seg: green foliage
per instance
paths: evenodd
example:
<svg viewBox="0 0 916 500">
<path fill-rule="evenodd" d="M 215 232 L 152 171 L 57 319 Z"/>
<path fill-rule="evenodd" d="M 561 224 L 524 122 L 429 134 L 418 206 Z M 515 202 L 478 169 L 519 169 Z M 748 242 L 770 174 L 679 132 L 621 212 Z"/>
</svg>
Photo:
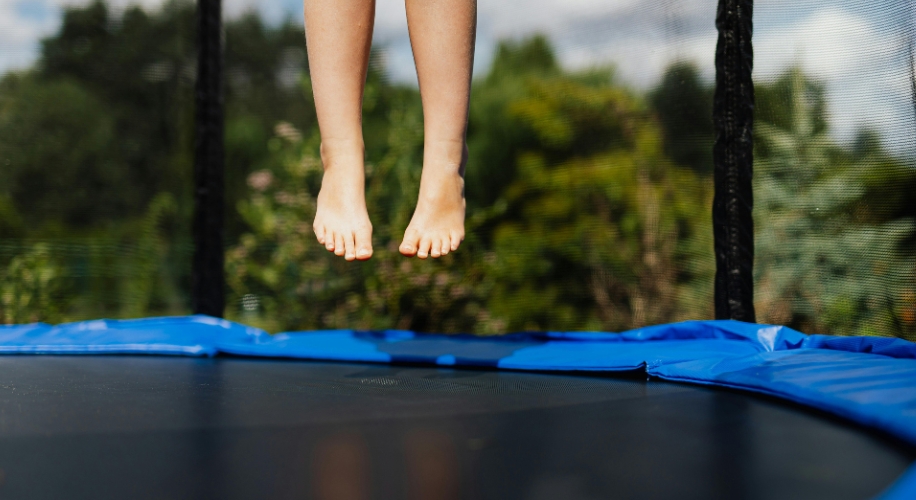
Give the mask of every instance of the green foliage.
<svg viewBox="0 0 916 500">
<path fill-rule="evenodd" d="M 162 193 L 153 200 L 146 215 L 129 224 L 77 238 L 34 240 L 0 239 L 0 281 L 6 286 L 5 313 L 6 321 L 13 317 L 47 321 L 86 319 L 104 316 L 129 317 L 147 316 L 153 311 L 163 314 L 178 314 L 184 311 L 186 299 L 175 284 L 177 275 L 184 272 L 191 254 L 188 242 L 171 238 L 177 215 L 175 200 L 168 193 Z"/>
<path fill-rule="evenodd" d="M 916 174 L 902 162 L 890 157 L 872 142 L 849 152 L 839 147 L 829 138 L 823 117 L 825 106 L 822 91 L 797 69 L 761 91 L 761 108 L 768 110 L 756 124 L 755 215 L 757 250 L 756 273 L 758 314 L 762 321 L 795 326 L 805 331 L 839 334 L 902 335 L 912 337 L 915 332 L 914 301 L 916 295 L 910 246 L 916 231 L 913 216 L 900 216 L 907 207 L 900 186 L 913 185 Z M 770 99 L 788 103 L 788 109 L 780 109 Z M 766 121 L 771 116 L 779 119 Z"/>
<path fill-rule="evenodd" d="M 101 102 L 73 80 L 42 81 L 32 76 L 7 77 L 0 85 L 0 149 L 8 162 L 2 175 L 6 192 L 14 205 L 26 209 L 18 211 L 23 222 L 33 228 L 47 222 L 82 229 L 100 218 L 116 218 L 135 205 L 137 182 L 131 182 L 127 169 L 110 156 L 109 149 L 116 136 L 114 120 L 98 110 L 104 107 Z"/>
<path fill-rule="evenodd" d="M 710 186 L 689 171 L 675 166 L 662 153 L 659 127 L 639 99 L 614 82 L 609 71 L 600 79 L 594 73 L 525 78 L 525 90 L 506 102 L 504 110 L 514 122 L 511 126 L 535 137 L 521 144 L 516 162 L 517 175 L 504 191 L 503 201 L 507 206 L 506 214 L 493 226 L 493 251 L 498 261 L 497 286 L 490 301 L 491 312 L 506 318 L 509 329 L 548 328 L 614 330 L 690 317 L 706 316 L 704 301 L 709 300 L 709 255 L 692 251 L 703 246 L 712 230 L 703 226 Z M 698 259 L 707 259 L 705 268 Z M 685 270 L 694 265 L 694 273 Z"/>
<path fill-rule="evenodd" d="M 141 317 L 146 315 L 148 310 L 155 309 L 154 301 L 158 296 L 173 300 L 173 304 L 166 304 L 168 309 L 180 309 L 183 305 L 175 302 L 175 296 L 180 296 L 180 292 L 174 289 L 174 276 L 169 275 L 180 269 L 168 264 L 169 242 L 163 235 L 163 225 L 176 214 L 176 202 L 169 193 L 161 193 L 151 203 L 145 216 L 140 220 L 134 254 L 130 258 L 117 260 L 113 264 L 121 267 L 119 274 L 124 277 L 118 283 L 121 298 L 119 315 L 123 317 Z"/>
<path fill-rule="evenodd" d="M 316 244 L 310 227 L 320 175 L 317 132 L 304 138 L 287 123 L 277 129 L 277 163 L 249 177 L 252 195 L 238 207 L 251 230 L 229 253 L 229 277 L 240 316 L 271 329 L 352 327 L 460 331 L 489 334 L 518 329 L 617 329 L 708 314 L 712 268 L 708 226 L 709 182 L 669 162 L 661 151 L 658 126 L 638 97 L 613 81 L 611 72 L 567 73 L 556 67 L 551 49 L 541 37 L 523 43 L 500 46 L 491 72 L 475 85 L 471 112 L 469 186 L 488 186 L 481 194 L 469 187 L 468 239 L 461 250 L 439 261 L 406 260 L 396 251 L 418 190 L 422 141 L 422 115 L 416 90 L 387 88 L 372 77 L 367 93 L 376 96 L 364 112 L 368 128 L 387 123 L 386 143 L 369 156 L 367 202 L 372 212 L 377 252 L 368 263 L 348 264 Z M 535 60 L 528 71 L 503 71 L 527 59 Z M 253 297 L 258 298 L 262 314 L 253 315 Z"/>
<path fill-rule="evenodd" d="M 688 166 L 698 172 L 708 174 L 712 172 L 713 165 L 712 154 L 714 134 L 712 116 L 713 89 L 704 85 L 701 81 L 698 70 L 692 64 L 680 62 L 672 65 L 668 68 L 657 87 L 650 93 L 649 98 L 662 126 L 664 137 L 664 152 L 675 162 L 681 165 Z"/>
<path fill-rule="evenodd" d="M 477 331 L 483 333 L 497 333 L 499 324 L 487 320 L 481 304 L 487 288 L 486 266 L 475 266 L 473 252 L 458 253 L 440 262 L 406 261 L 397 251 L 402 231 L 409 219 L 419 184 L 419 165 L 422 141 L 422 115 L 416 90 L 384 86 L 374 74 L 367 90 L 377 98 L 364 109 L 367 128 L 382 120 L 389 124 L 385 146 L 375 145 L 383 153 L 367 166 L 367 203 L 373 208 L 376 252 L 370 262 L 348 264 L 316 243 L 311 227 L 321 174 L 317 129 L 306 136 L 286 122 L 278 125 L 271 146 L 275 153 L 270 164 L 249 176 L 250 198 L 239 203 L 238 211 L 251 229 L 227 254 L 227 275 L 232 294 L 230 315 L 272 330 L 351 326 L 359 328 L 415 328 Z M 473 236 L 465 244 L 475 248 Z M 469 225 L 486 218 L 480 214 Z"/>
<path fill-rule="evenodd" d="M 437 261 L 406 260 L 396 250 L 416 202 L 422 159 L 422 114 L 418 90 L 387 82 L 380 56 L 373 54 L 364 102 L 368 205 L 375 230 L 375 256 L 367 263 L 346 263 L 316 244 L 311 228 L 320 180 L 319 142 L 301 26 L 288 22 L 271 27 L 252 14 L 226 22 L 227 275 L 230 287 L 230 316 L 271 330 L 311 328 L 393 328 L 490 334 L 523 329 L 614 329 L 711 316 L 713 271 L 711 204 L 712 89 L 689 64 L 674 63 L 650 92 L 636 92 L 615 79 L 613 68 L 564 70 L 544 35 L 499 44 L 491 70 L 475 79 L 470 110 L 467 239 L 459 251 Z M 189 280 L 194 78 L 196 70 L 193 2 L 173 0 L 153 11 L 135 7 L 116 12 L 101 1 L 65 9 L 60 30 L 42 42 L 41 57 L 32 69 L 0 76 L 0 322 L 49 321 L 187 313 Z M 875 131 L 864 130 L 846 147 L 829 137 L 825 88 L 795 69 L 776 81 L 757 85 L 755 194 L 757 307 L 761 320 L 825 333 L 916 336 L 916 289 L 913 244 L 916 239 L 916 170 L 886 151 Z"/>
<path fill-rule="evenodd" d="M 40 320 L 55 322 L 61 318 L 61 306 L 66 303 L 67 297 L 62 293 L 61 279 L 64 275 L 64 270 L 54 258 L 52 253 L 47 245 L 37 244 L 24 253 L 11 259 L 4 269 L 0 268 L 0 324 L 16 324 L 36 322 Z"/>
<path fill-rule="evenodd" d="M 193 86 L 196 72 L 195 5 L 189 0 L 172 1 L 153 11 L 131 6 L 121 12 L 98 0 L 85 6 L 65 8 L 60 30 L 42 42 L 40 59 L 31 70 L 0 76 L 0 244 L 9 250 L 0 255 L 0 265 L 29 252 L 34 241 L 45 242 L 68 271 L 66 281 L 76 296 L 70 306 L 59 308 L 69 320 L 105 315 L 126 316 L 187 312 L 188 254 L 190 231 L 193 136 Z M 306 127 L 314 123 L 314 112 L 297 85 L 306 66 L 302 28 L 290 22 L 268 28 L 255 14 L 226 22 L 226 157 L 227 197 L 231 207 L 246 193 L 245 178 L 252 169 L 272 154 L 267 147 L 273 125 L 282 118 Z M 232 211 L 228 220 L 228 237 L 234 241 L 245 225 Z M 162 219 L 156 230 L 156 242 L 150 239 L 150 217 Z"/>
<path fill-rule="evenodd" d="M 82 163 L 70 163 L 64 158 L 71 153 L 70 144 L 51 144 L 44 154 L 60 160 L 53 169 L 33 158 L 13 158 L 14 164 L 38 173 L 43 178 L 30 187 L 23 178 L 28 173 L 15 170 L 12 181 L 19 189 L 55 198 L 64 190 L 54 179 L 87 179 L 76 186 L 86 186 L 87 195 L 118 196 L 117 203 L 103 204 L 98 211 L 85 206 L 61 207 L 72 217 L 80 217 L 80 228 L 96 227 L 126 216 L 140 216 L 158 193 L 165 191 L 180 199 L 187 199 L 185 187 L 190 177 L 192 94 L 195 66 L 194 7 L 186 2 L 170 2 L 153 15 L 134 6 L 117 15 L 101 1 L 85 6 L 65 9 L 60 32 L 42 42 L 41 58 L 30 78 L 49 88 L 33 102 L 28 94 L 16 93 L 9 97 L 23 107 L 16 115 L 21 120 L 34 120 L 33 112 L 69 115 L 66 108 L 56 111 L 69 95 L 56 96 L 61 82 L 70 82 L 82 95 L 75 96 L 82 112 L 66 121 L 61 119 L 47 124 L 72 141 L 82 141 L 93 136 L 94 129 L 103 129 L 92 143 L 96 157 Z M 16 138 L 17 143 L 27 146 L 46 132 L 40 129 L 27 129 Z M 44 207 L 32 207 L 23 199 L 19 204 L 37 214 L 46 215 Z M 111 179 L 108 183 L 96 184 L 94 178 Z"/>
</svg>

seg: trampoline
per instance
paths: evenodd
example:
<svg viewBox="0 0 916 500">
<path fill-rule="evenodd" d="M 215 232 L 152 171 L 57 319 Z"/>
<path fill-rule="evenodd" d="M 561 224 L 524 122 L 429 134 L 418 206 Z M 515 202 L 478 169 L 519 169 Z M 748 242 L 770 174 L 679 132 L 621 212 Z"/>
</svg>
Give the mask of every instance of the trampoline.
<svg viewBox="0 0 916 500">
<path fill-rule="evenodd" d="M 729 321 L 700 321 L 658 326 L 622 333 L 525 333 L 492 338 L 419 334 L 403 331 L 311 331 L 270 335 L 258 329 L 206 316 L 0 327 L 0 445 L 3 495 L 12 498 L 353 498 L 871 498 L 908 498 L 914 490 L 906 478 L 888 490 L 916 458 L 913 382 L 916 377 L 916 345 L 896 339 L 807 336 L 786 328 Z"/>
<path fill-rule="evenodd" d="M 556 300 L 602 284 L 607 275 L 644 272 L 650 295 L 626 295 L 626 283 L 609 281 L 596 306 L 607 307 L 605 318 L 622 310 L 614 301 L 631 303 L 633 329 L 618 333 L 579 331 L 520 332 L 491 337 L 429 334 L 397 329 L 292 331 L 276 334 L 225 319 L 227 291 L 227 257 L 224 81 L 249 89 L 258 83 L 237 70 L 224 75 L 221 1 L 198 0 L 196 67 L 158 62 L 137 69 L 146 85 L 195 78 L 194 221 L 189 220 L 187 289 L 194 315 L 162 318 L 0 325 L 0 498 L 312 498 L 320 500 L 407 499 L 595 499 L 599 498 L 916 499 L 916 344 L 890 335 L 916 329 L 909 279 L 913 268 L 890 259 L 897 243 L 912 245 L 912 235 L 898 218 L 912 220 L 912 205 L 848 208 L 843 220 L 795 227 L 800 211 L 817 212 L 816 206 L 783 212 L 764 237 L 768 316 L 803 325 L 822 310 L 837 314 L 868 312 L 857 326 L 889 326 L 884 337 L 807 335 L 786 326 L 759 324 L 755 308 L 754 119 L 752 0 L 719 0 L 715 26 L 718 30 L 709 142 L 693 108 L 683 112 L 680 89 L 666 97 L 687 119 L 679 126 L 690 148 L 632 157 L 622 154 L 624 166 L 650 160 L 668 168 L 681 161 L 708 175 L 712 190 L 687 174 L 650 185 L 665 169 L 633 170 L 634 189 L 657 210 L 603 227 L 603 236 L 641 226 L 657 229 L 667 196 L 680 189 L 709 200 L 712 207 L 710 241 L 698 239 L 675 251 L 661 240 L 701 230 L 677 218 L 672 234 L 632 231 L 641 244 L 654 245 L 633 272 L 623 260 L 596 271 L 584 282 L 549 291 Z M 597 136 L 639 130 L 639 150 L 670 130 L 643 128 L 641 102 L 630 106 L 622 89 L 611 98 L 588 86 L 613 76 L 583 73 L 555 88 L 581 94 L 569 105 L 586 115 L 582 138 Z M 709 257 L 710 321 L 685 321 L 673 312 L 653 327 L 639 318 L 657 302 L 689 294 L 666 286 L 682 275 L 706 277 L 703 264 L 668 269 L 659 264 L 666 252 Z M 817 274 L 823 265 L 864 290 L 861 301 L 820 303 L 797 315 L 779 315 L 810 298 L 780 283 L 783 261 L 807 251 L 815 264 L 792 273 L 833 285 L 843 280 Z M 817 244 L 773 250 L 788 238 L 842 226 L 854 218 L 877 223 L 866 239 L 836 245 L 846 261 L 877 251 L 880 264 L 848 274 L 833 254 L 818 254 L 834 232 Z M 136 254 L 148 282 L 121 289 L 96 286 L 107 299 L 126 292 L 152 303 L 157 251 L 178 256 L 180 244 L 156 246 L 155 227 L 175 203 L 168 197 L 154 199 L 140 230 L 146 246 Z M 356 275 L 316 261 L 312 282 L 293 282 L 289 296 L 314 298 Z M 761 184 L 779 195 L 766 199 L 772 214 L 797 193 L 773 180 L 795 182 L 773 155 Z M 542 159 L 529 154 L 527 169 L 571 149 L 572 168 L 613 162 L 604 157 L 578 158 L 594 145 L 555 141 Z M 846 195 L 877 189 L 873 179 L 856 177 L 863 187 L 839 178 L 805 191 L 847 204 Z M 841 157 L 838 150 L 816 150 L 820 123 L 806 123 L 793 107 L 789 118 L 810 133 L 796 149 L 812 145 L 811 159 Z M 638 30 L 677 9 L 653 6 L 621 13 L 621 20 Z M 294 194 L 265 192 L 273 179 L 265 169 L 251 186 L 263 202 L 273 193 L 278 205 L 300 203 Z M 887 31 L 912 34 L 906 2 L 892 2 Z M 574 263 L 566 256 L 524 269 L 560 278 Z M 104 19 L 92 32 L 111 34 L 123 26 L 106 19 L 100 2 L 79 15 Z M 418 294 L 397 299 L 423 301 L 427 283 L 453 284 L 447 273 L 419 276 Z M 44 263 L 42 249 L 15 261 L 22 276 Z M 635 121 L 606 124 L 596 101 Z M 552 61 L 537 38 L 528 48 L 537 65 Z M 479 321 L 490 319 L 470 298 L 460 313 Z M 795 99 L 818 110 L 817 89 L 804 88 Z M 255 294 L 240 296 L 241 319 L 258 307 Z M 797 138 L 773 133 L 765 146 L 776 151 Z M 541 106 L 515 102 L 514 113 L 540 117 Z M 887 157 L 874 164 L 903 178 L 905 169 Z M 38 285 L 22 294 L 54 305 L 51 295 Z M 283 121 L 280 135 L 302 142 L 302 133 Z M 308 160 L 283 158 L 293 171 L 310 169 Z M 337 296 L 333 312 L 348 311 L 349 292 Z M 525 303 L 525 289 L 516 289 L 518 308 L 551 308 Z M 383 267 L 374 292 L 398 271 Z M 547 122 L 566 132 L 567 118 L 559 113 Z M 425 321 L 459 310 L 430 308 Z M 572 183 L 569 198 L 595 194 Z M 671 32 L 693 29 L 678 18 L 671 21 Z M 458 285 L 447 292 L 463 301 L 470 295 Z M 135 247 L 111 245 L 111 255 L 129 253 Z M 248 121 L 232 131 L 237 135 L 257 127 Z M 835 15 L 816 19 L 837 24 L 849 19 Z M 546 84 L 527 97 L 556 92 Z M 858 155 L 872 156 L 866 136 Z M 237 259 L 249 249 L 242 245 L 229 252 Z M 140 10 L 123 19 L 146 22 Z M 684 73 L 672 72 L 669 81 L 676 87 Z M 575 36 L 590 37 L 599 32 L 588 27 Z M 686 197 L 672 204 L 689 213 Z M 114 75 L 92 66 L 87 75 Z M 86 110 L 104 106 L 86 97 Z M 713 7 L 696 1 L 687 11 Z M 295 66 L 295 52 L 279 58 Z M 0 196 L 0 224 L 8 208 Z M 145 105 L 160 108 L 159 94 Z M 906 85 L 888 75 L 896 90 Z M 143 146 L 127 140 L 126 151 Z M 73 49 L 90 51 L 89 41 Z M 124 270 L 106 270 L 105 279 Z"/>
<path fill-rule="evenodd" d="M 462 370 L 445 368 L 225 358 L 205 359 L 145 357 L 39 357 L 0 357 L 0 375 L 3 381 L 0 462 L 4 480 L 0 490 L 5 498 L 318 498 L 463 498 L 504 499 L 673 498 L 869 499 L 887 487 L 916 457 L 916 450 L 832 417 L 778 401 L 734 392 L 633 378 Z"/>
</svg>

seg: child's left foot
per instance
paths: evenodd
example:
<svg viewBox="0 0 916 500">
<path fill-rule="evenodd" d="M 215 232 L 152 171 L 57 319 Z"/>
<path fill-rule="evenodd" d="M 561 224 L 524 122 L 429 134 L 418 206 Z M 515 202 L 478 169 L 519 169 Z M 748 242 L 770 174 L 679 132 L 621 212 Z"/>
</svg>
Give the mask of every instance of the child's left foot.
<svg viewBox="0 0 916 500">
<path fill-rule="evenodd" d="M 467 157 L 466 146 L 459 161 L 424 161 L 418 203 L 399 250 L 405 256 L 415 256 L 424 259 L 430 256 L 437 258 L 457 249 L 465 236 L 464 221 L 465 217 L 464 170 Z"/>
</svg>

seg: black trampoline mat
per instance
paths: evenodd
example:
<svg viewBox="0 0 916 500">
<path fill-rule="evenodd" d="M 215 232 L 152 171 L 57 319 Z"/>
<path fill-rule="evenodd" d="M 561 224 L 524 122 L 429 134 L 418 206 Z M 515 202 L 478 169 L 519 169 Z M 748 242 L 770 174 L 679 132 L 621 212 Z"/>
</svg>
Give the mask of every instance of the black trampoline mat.
<svg viewBox="0 0 916 500">
<path fill-rule="evenodd" d="M 622 498 L 866 499 L 876 495 L 916 460 L 916 452 L 880 435 L 799 406 L 742 393 L 628 378 L 229 358 L 203 359 L 155 357 L 13 357 L 0 357 L 0 498 L 134 499 L 271 498 L 336 500 L 389 499 L 499 499 L 564 500 Z"/>
</svg>

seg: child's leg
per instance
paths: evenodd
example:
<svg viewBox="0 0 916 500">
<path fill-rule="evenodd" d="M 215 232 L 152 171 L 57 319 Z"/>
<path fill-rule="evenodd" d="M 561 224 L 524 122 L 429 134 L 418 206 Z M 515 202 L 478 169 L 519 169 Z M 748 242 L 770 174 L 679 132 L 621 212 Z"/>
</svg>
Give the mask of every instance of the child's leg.
<svg viewBox="0 0 916 500">
<path fill-rule="evenodd" d="M 463 174 L 467 156 L 465 140 L 476 27 L 476 0 L 406 0 L 409 30 L 418 73 L 424 113 L 424 129 L 425 133 L 424 162 L 418 203 L 400 248 L 401 253 L 425 258 L 430 255 L 436 257 L 457 249 L 464 236 L 465 203 Z"/>
<path fill-rule="evenodd" d="M 372 228 L 368 216 L 365 201 L 364 146 L 361 120 L 362 98 L 366 78 L 375 10 L 375 0 L 304 0 L 304 6 L 308 56 L 321 139 L 321 154 L 324 170 L 314 226 L 317 239 L 330 251 L 349 260 L 370 258 L 372 252 Z"/>
</svg>

